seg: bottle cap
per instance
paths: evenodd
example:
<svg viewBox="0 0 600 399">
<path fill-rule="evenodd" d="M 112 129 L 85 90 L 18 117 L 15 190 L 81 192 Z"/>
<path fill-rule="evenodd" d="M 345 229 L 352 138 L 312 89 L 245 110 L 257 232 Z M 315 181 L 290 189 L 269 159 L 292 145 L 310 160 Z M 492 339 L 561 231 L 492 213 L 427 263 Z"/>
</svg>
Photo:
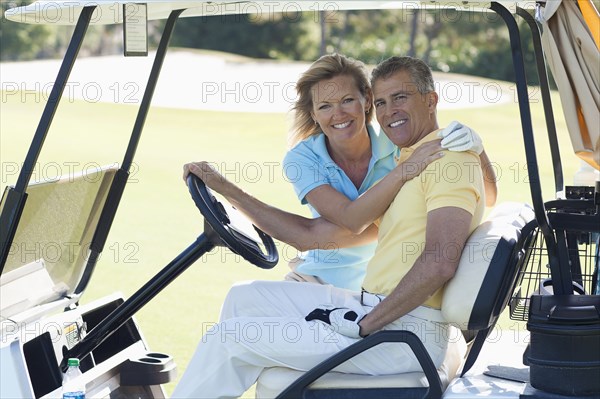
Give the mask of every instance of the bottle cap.
<svg viewBox="0 0 600 399">
<path fill-rule="evenodd" d="M 73 366 L 74 367 L 78 367 L 79 365 L 79 359 L 75 358 L 69 358 L 68 361 L 68 365 L 69 367 Z"/>
</svg>

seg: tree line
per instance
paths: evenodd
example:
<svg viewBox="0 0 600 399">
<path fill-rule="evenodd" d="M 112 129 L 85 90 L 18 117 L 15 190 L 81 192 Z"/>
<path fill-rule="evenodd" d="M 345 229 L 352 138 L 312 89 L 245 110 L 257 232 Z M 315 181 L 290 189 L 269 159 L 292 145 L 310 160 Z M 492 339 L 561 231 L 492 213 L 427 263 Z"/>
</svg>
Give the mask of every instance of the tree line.
<svg viewBox="0 0 600 399">
<path fill-rule="evenodd" d="M 502 20 L 494 13 L 459 12 L 449 9 L 410 9 L 412 10 L 341 11 L 256 14 L 206 16 L 179 19 L 171 41 L 171 46 L 223 51 L 256 58 L 314 61 L 320 54 L 338 52 L 359 59 L 368 64 L 374 64 L 392 55 L 410 55 L 424 59 L 434 70 L 474 75 L 510 81 L 514 79 L 508 32 Z M 17 24 L 3 18 L 0 23 L 0 61 L 11 61 L 63 57 L 73 27 Z M 90 26 L 81 55 L 107 55 L 122 53 L 122 26 L 118 25 Z M 532 84 L 538 83 L 533 60 L 533 48 L 530 31 L 521 20 L 525 28 L 521 30 L 528 75 Z M 150 46 L 155 49 L 165 21 L 149 21 Z M 8 3 L 2 3 L 3 14 Z"/>
</svg>

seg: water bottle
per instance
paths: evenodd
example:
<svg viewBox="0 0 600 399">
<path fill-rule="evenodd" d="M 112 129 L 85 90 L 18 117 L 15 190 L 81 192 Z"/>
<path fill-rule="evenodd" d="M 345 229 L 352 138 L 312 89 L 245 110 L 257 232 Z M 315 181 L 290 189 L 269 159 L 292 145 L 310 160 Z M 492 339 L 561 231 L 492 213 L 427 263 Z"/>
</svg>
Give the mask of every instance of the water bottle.
<svg viewBox="0 0 600 399">
<path fill-rule="evenodd" d="M 63 380 L 62 390 L 63 394 L 62 399 L 85 399 L 85 386 L 81 377 L 82 373 L 79 367 L 79 359 L 75 358 L 68 358 L 68 369 L 64 375 Z"/>
</svg>

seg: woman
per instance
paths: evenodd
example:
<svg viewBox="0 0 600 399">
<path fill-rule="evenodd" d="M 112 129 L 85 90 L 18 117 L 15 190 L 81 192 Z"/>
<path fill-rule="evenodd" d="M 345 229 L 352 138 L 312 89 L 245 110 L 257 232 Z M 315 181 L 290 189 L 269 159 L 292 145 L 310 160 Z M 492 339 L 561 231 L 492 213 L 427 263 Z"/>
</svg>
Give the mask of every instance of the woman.
<svg viewBox="0 0 600 399">
<path fill-rule="evenodd" d="M 416 176 L 430 163 L 442 155 L 440 141 L 426 143 L 406 161 L 397 165 L 394 156 L 396 148 L 385 135 L 372 125 L 372 92 L 364 64 L 339 54 L 324 56 L 315 61 L 296 83 L 298 98 L 294 107 L 295 112 L 291 143 L 293 147 L 284 158 L 284 170 L 301 202 L 309 207 L 314 218 L 320 216 L 356 234 L 358 243 L 363 238 L 376 237 L 377 229 L 372 223 L 383 214 L 405 182 Z M 322 283 L 359 291 L 367 263 L 372 256 L 377 243 L 338 249 L 333 242 L 330 247 L 306 251 L 290 262 L 291 272 L 286 276 L 287 280 Z M 443 143 L 450 142 L 444 148 L 463 151 L 482 146 L 479 138 L 467 128 L 454 122 L 445 132 Z M 486 197 L 495 201 L 495 178 L 486 183 Z M 490 169 L 488 157 L 481 153 L 482 168 Z M 189 164 L 184 167 L 184 176 L 191 169 Z"/>
</svg>

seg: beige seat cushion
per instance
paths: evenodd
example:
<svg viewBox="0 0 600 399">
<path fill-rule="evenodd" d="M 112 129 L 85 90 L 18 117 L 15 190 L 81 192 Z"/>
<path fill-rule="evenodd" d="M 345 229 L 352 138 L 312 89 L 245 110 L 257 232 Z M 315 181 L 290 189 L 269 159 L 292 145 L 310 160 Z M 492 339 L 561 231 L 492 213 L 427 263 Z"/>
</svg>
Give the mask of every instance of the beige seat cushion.
<svg viewBox="0 0 600 399">
<path fill-rule="evenodd" d="M 534 216 L 533 210 L 526 204 L 511 202 L 506 202 L 495 207 L 485 222 L 478 226 L 468 239 L 461 256 L 457 270 L 453 278 L 446 284 L 442 304 L 442 314 L 447 321 L 459 326 L 463 329 L 467 329 L 473 308 L 482 286 L 493 256 L 500 239 L 504 236 L 508 238 L 516 238 L 518 233 Z"/>
<path fill-rule="evenodd" d="M 406 387 L 423 387 L 428 386 L 427 381 L 423 372 L 416 372 L 378 376 L 330 372 L 313 383 L 311 388 L 365 388 Z M 275 397 L 297 379 L 304 374 L 304 372 L 281 367 L 272 367 L 264 370 L 259 377 L 256 388 L 256 397 L 266 399 Z M 461 336 L 461 339 L 450 343 L 444 360 L 438 371 L 444 389 L 458 372 L 466 353 L 466 344 L 460 333 L 451 336 Z"/>
</svg>

